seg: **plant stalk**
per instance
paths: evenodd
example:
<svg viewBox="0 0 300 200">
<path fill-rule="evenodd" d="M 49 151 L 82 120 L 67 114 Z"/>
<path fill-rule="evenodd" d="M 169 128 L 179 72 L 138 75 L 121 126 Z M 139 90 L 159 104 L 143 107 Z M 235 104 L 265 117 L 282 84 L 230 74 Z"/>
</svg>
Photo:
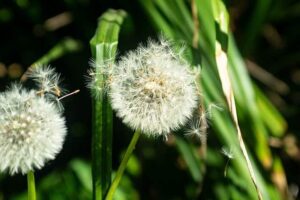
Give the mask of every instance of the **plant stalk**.
<svg viewBox="0 0 300 200">
<path fill-rule="evenodd" d="M 107 95 L 103 95 L 103 98 L 92 100 L 92 115 L 93 119 L 92 124 L 92 171 L 93 193 L 93 200 L 100 200 L 104 199 L 109 187 L 111 183 L 112 166 L 112 148 L 113 126 L 113 113 Z M 108 60 L 112 62 L 115 60 L 118 42 L 118 37 L 121 25 L 127 14 L 122 10 L 114 10 L 110 9 L 104 13 L 103 13 L 99 19 L 97 28 L 93 37 L 90 41 L 90 45 L 93 58 L 97 64 L 102 67 L 106 65 Z M 100 68 L 97 68 L 96 74 L 96 78 L 102 81 L 99 86 L 104 86 L 106 81 L 107 77 L 102 74 Z"/>
<path fill-rule="evenodd" d="M 113 198 L 113 196 L 119 184 L 125 170 L 128 162 L 132 153 L 135 148 L 137 142 L 140 136 L 141 132 L 140 130 L 136 130 L 127 149 L 125 154 L 118 169 L 116 173 L 116 175 L 109 189 L 108 193 L 106 197 L 106 200 L 112 200 Z"/>
<path fill-rule="evenodd" d="M 27 174 L 27 178 L 28 190 L 28 200 L 36 200 L 36 196 L 35 181 L 34 173 L 33 171 L 29 171 Z"/>
</svg>

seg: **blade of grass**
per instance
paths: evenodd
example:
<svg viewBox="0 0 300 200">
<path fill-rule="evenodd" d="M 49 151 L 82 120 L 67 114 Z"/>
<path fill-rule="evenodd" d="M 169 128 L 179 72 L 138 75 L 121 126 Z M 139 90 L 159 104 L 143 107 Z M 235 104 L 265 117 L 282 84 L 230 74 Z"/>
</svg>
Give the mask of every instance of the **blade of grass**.
<svg viewBox="0 0 300 200">
<path fill-rule="evenodd" d="M 262 200 L 263 198 L 259 187 L 256 179 L 257 179 L 252 166 L 242 135 L 238 120 L 236 107 L 235 103 L 234 94 L 232 88 L 228 70 L 228 61 L 226 52 L 224 52 L 228 50 L 229 16 L 226 9 L 224 3 L 220 0 L 214 0 L 212 2 L 214 14 L 214 18 L 218 27 L 217 36 L 219 30 L 220 35 L 225 34 L 227 36 L 220 38 L 217 37 L 216 44 L 216 58 L 218 70 L 221 81 L 223 92 L 226 98 L 227 104 L 236 128 L 240 147 L 247 164 L 248 169 L 252 180 L 257 192 L 258 199 Z"/>
<path fill-rule="evenodd" d="M 201 55 L 201 59 L 202 73 L 201 80 L 203 87 L 203 97 L 207 106 L 214 102 L 225 106 L 225 102 L 222 96 L 222 89 L 220 84 L 214 55 L 215 49 L 216 32 L 215 27 L 214 18 L 212 13 L 211 2 L 210 0 L 205 0 L 196 2 L 199 18 L 199 49 L 195 53 Z M 266 130 L 261 118 L 262 116 L 257 117 L 258 109 L 251 109 L 252 106 L 256 107 L 255 102 L 256 99 L 255 92 L 251 89 L 252 85 L 247 73 L 243 72 L 242 74 L 236 73 L 231 73 L 230 75 L 234 76 L 232 80 L 239 80 L 234 84 L 240 87 L 233 87 L 239 108 L 239 112 L 248 117 L 245 129 L 250 131 L 250 136 L 247 131 L 247 137 L 254 145 L 260 142 L 261 137 L 268 138 L 265 134 Z M 191 38 L 186 38 L 178 28 L 167 15 L 160 13 L 161 11 L 155 1 L 144 0 L 140 2 L 149 14 L 152 20 L 159 31 L 168 32 L 167 36 L 175 40 L 181 39 L 187 41 L 188 45 L 193 46 L 189 43 L 193 35 L 192 31 L 189 33 Z M 232 120 L 228 120 L 228 115 L 220 115 L 217 111 L 213 118 L 212 126 L 215 131 L 215 137 L 223 144 L 227 146 L 238 148 L 238 146 L 234 146 L 239 143 L 232 139 L 235 139 L 236 131 L 232 123 Z M 243 157 L 238 151 L 234 160 L 234 169 L 239 176 L 247 181 L 249 185 L 251 180 Z M 234 45 L 230 45 L 234 38 L 230 38 L 228 54 L 229 59 L 230 69 L 234 69 L 236 72 L 240 72 L 241 68 L 245 71 L 243 62 L 239 54 L 233 54 L 237 52 L 231 50 Z M 278 193 L 274 190 L 274 186 L 266 183 L 254 162 L 254 171 L 255 173 L 265 199 L 269 199 L 269 192 Z M 263 139 L 260 145 L 267 149 L 264 154 L 261 147 L 259 151 L 263 156 L 257 155 L 261 160 L 271 160 L 268 158 L 269 147 L 266 139 Z M 249 199 L 254 199 L 255 189 L 254 187 L 246 187 L 247 193 L 249 195 Z M 160 26 L 156 20 L 158 18 L 167 26 Z M 253 128 L 251 124 L 256 124 L 257 120 L 261 123 Z M 253 131 L 257 136 L 253 138 L 251 135 Z M 173 10 L 173 12 L 182 12 L 179 10 Z M 184 20 L 182 26 L 185 27 Z M 252 104 L 249 106 L 249 100 Z M 187 57 L 188 61 L 191 57 Z M 278 113 L 275 109 L 273 111 Z M 255 115 L 250 113 L 257 113 Z M 251 122 L 249 124 L 249 118 Z"/>
<path fill-rule="evenodd" d="M 282 199 L 293 199 L 293 198 L 288 189 L 288 186 L 285 173 L 283 167 L 279 158 L 280 157 L 275 157 L 274 162 L 272 174 L 272 181 L 274 182 L 281 194 Z"/>
<path fill-rule="evenodd" d="M 203 176 L 201 173 L 201 171 L 203 170 L 199 169 L 199 165 L 201 166 L 200 161 L 201 163 L 200 159 L 195 152 L 195 149 L 187 142 L 182 138 L 180 137 L 176 137 L 176 145 L 180 152 L 182 152 L 182 155 L 185 161 L 188 166 L 188 168 L 195 182 L 200 182 L 203 180 Z"/>
<path fill-rule="evenodd" d="M 270 6 L 272 5 L 272 0 L 257 0 L 255 4 L 255 7 L 250 18 L 249 23 L 246 28 L 245 33 L 243 40 L 243 45 L 241 49 L 243 54 L 244 55 L 248 55 L 249 53 L 252 49 L 254 44 L 255 44 L 255 40 L 262 29 L 263 23 L 269 13 Z"/>
<path fill-rule="evenodd" d="M 239 53 L 233 40 L 232 35 L 229 35 L 229 45 L 228 49 L 229 69 L 230 76 L 234 85 L 232 85 L 234 91 L 239 92 L 235 96 L 238 105 L 248 105 L 243 108 L 239 107 L 240 109 L 240 114 L 243 115 L 244 120 L 248 125 L 250 120 L 252 122 L 250 128 L 249 126 L 244 130 L 252 130 L 247 133 L 256 138 L 256 146 L 255 150 L 258 157 L 265 169 L 270 169 L 272 162 L 272 156 L 268 144 L 267 137 L 268 133 L 263 123 L 260 112 L 256 103 L 256 99 L 257 97 L 254 90 L 249 76 L 246 70 L 246 67 Z"/>
<path fill-rule="evenodd" d="M 189 9 L 187 8 L 189 8 L 185 2 L 181 0 L 171 0 L 173 4 L 174 1 L 174 7 L 175 5 L 177 9 L 181 11 L 181 12 L 178 13 L 179 17 L 184 20 L 184 21 L 186 25 L 187 28 L 188 26 L 191 31 L 192 29 L 193 31 L 194 27 L 193 21 L 191 17 L 192 15 Z"/>
<path fill-rule="evenodd" d="M 284 134 L 287 128 L 287 124 L 283 117 L 281 116 L 275 108 L 267 99 L 263 94 L 261 90 L 255 85 L 254 86 L 255 91 L 257 98 L 257 104 L 262 114 L 262 119 L 266 125 L 266 126 L 270 131 L 270 132 L 273 136 L 280 137 Z"/>
<path fill-rule="evenodd" d="M 93 108 L 92 117 L 93 122 L 92 126 L 92 168 L 93 190 L 93 200 L 99 200 L 104 198 L 111 182 L 112 166 L 112 128 L 112 110 L 106 96 L 105 96 L 100 100 L 93 99 L 92 104 Z M 126 15 L 125 11 L 119 10 L 107 10 L 99 19 L 98 25 L 95 34 L 90 42 L 91 49 L 93 57 L 98 64 L 104 64 L 108 60 L 114 60 L 116 53 L 118 41 L 118 36 L 120 29 L 120 27 Z M 101 80 L 106 79 L 101 74 L 96 72 Z"/>
<path fill-rule="evenodd" d="M 156 2 L 159 7 L 164 13 L 164 14 L 168 16 L 168 18 L 174 22 L 174 26 L 178 27 L 178 29 L 180 29 L 182 34 L 186 36 L 184 37 L 188 37 L 190 36 L 189 33 L 192 29 L 192 26 L 188 26 L 188 30 L 187 28 L 182 26 L 182 23 L 186 23 L 190 24 L 188 22 L 192 23 L 191 21 L 185 22 L 181 16 L 179 16 L 181 12 L 176 12 L 177 6 L 176 8 L 173 0 L 170 4 L 169 2 L 171 2 L 168 0 L 166 1 L 156 1 Z"/>
<path fill-rule="evenodd" d="M 151 0 L 140 0 L 141 4 L 144 8 L 147 13 L 153 17 L 151 18 L 155 24 L 157 28 L 163 30 L 164 34 L 169 37 L 174 37 L 174 35 L 171 28 L 167 22 L 165 20 L 159 13 L 155 6 Z"/>
<path fill-rule="evenodd" d="M 212 12 L 210 12 L 210 3 L 209 1 L 205 1 L 197 8 L 201 7 L 201 12 L 199 12 L 199 15 L 203 17 L 201 19 L 200 17 L 200 22 L 207 27 L 202 29 L 202 33 L 203 33 L 208 36 L 205 38 L 209 38 L 209 40 L 203 39 L 199 41 L 200 45 L 205 51 L 203 51 L 203 55 L 204 54 L 206 59 L 203 59 L 203 66 L 207 66 L 207 67 L 203 69 L 205 70 L 205 76 L 202 76 L 203 82 L 205 82 L 208 84 L 205 84 L 206 89 L 209 88 L 209 93 L 213 93 L 215 97 L 219 97 L 217 102 L 220 102 L 221 96 L 220 97 L 221 91 L 222 90 L 218 91 L 220 87 L 216 86 L 216 84 L 218 80 L 211 65 L 214 65 L 214 58 L 210 56 L 210 55 L 214 54 L 212 53 L 214 48 L 211 44 L 214 37 L 213 37 L 208 33 L 212 33 L 214 29 L 212 25 L 210 24 L 213 24 L 212 16 Z M 161 21 L 165 19 L 158 13 L 160 12 L 150 12 L 154 10 L 148 10 L 149 6 L 144 6 L 148 12 L 149 12 L 151 17 L 154 19 L 160 17 Z M 164 31 L 166 27 L 162 26 L 157 27 Z M 230 131 L 228 132 L 221 128 L 221 132 L 226 133 L 230 133 Z M 148 1 L 147 1 L 151 6 L 151 8 L 156 8 Z M 231 136 L 229 134 L 229 145 L 232 140 L 230 140 Z M 197 5 L 200 4 L 199 1 L 196 1 Z M 145 4 L 145 1 L 141 1 L 142 4 Z M 168 21 L 164 21 L 165 24 L 168 24 Z M 214 102 L 216 101 L 211 101 L 206 104 L 210 104 L 210 102 Z M 249 194 L 253 193 L 250 189 Z M 240 170 L 243 168 L 239 167 L 237 168 Z M 179 33 L 173 30 L 173 32 L 177 33 L 178 34 Z M 177 37 L 175 36 L 173 37 L 177 38 L 179 36 L 177 34 Z M 207 20 L 202 19 L 207 17 Z M 242 172 L 241 174 L 245 175 L 246 174 Z M 210 72 L 206 73 L 208 70 Z M 192 37 L 192 33 L 191 31 L 191 35 Z M 200 166 L 199 164 L 199 168 L 200 170 Z M 180 9 L 179 11 L 176 12 L 180 12 Z M 171 21 L 170 18 L 169 21 Z M 168 31 L 170 31 L 169 28 Z M 206 28 L 209 27 L 211 28 Z M 170 34 L 173 35 L 175 34 Z M 210 48 L 205 48 L 208 47 Z"/>
</svg>

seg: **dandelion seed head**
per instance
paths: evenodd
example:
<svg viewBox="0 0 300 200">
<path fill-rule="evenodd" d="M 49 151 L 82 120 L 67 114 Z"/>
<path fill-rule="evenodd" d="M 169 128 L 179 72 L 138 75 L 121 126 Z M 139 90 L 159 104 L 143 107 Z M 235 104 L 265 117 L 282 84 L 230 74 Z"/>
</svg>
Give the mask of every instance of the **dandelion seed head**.
<svg viewBox="0 0 300 200">
<path fill-rule="evenodd" d="M 171 48 L 167 41 L 162 41 L 159 43 L 151 42 L 145 47 L 140 46 L 136 51 L 131 51 L 118 62 L 112 74 L 110 86 L 110 95 L 112 106 L 124 123 L 129 125 L 132 129 L 141 129 L 143 133 L 153 136 L 166 135 L 172 130 L 176 130 L 182 125 L 186 123 L 187 119 L 191 117 L 193 111 L 197 104 L 198 97 L 194 83 L 194 77 L 189 69 L 189 65 L 185 61 L 181 60 L 178 56 Z"/>
<path fill-rule="evenodd" d="M 54 69 L 49 64 L 48 66 L 44 65 L 38 65 L 34 67 L 28 72 L 28 77 L 32 79 L 37 85 L 37 86 L 42 93 L 48 93 L 53 94 L 56 96 L 61 96 L 63 93 L 67 92 L 61 87 L 61 79 L 60 74 L 56 73 Z"/>
<path fill-rule="evenodd" d="M 13 85 L 10 89 L 0 94 L 0 159 L 1 157 L 0 168 L 1 172 L 7 171 L 11 174 L 19 173 L 26 174 L 29 170 L 39 169 L 43 167 L 48 160 L 53 160 L 60 151 L 63 144 L 66 132 L 65 120 L 55 105 L 44 97 L 37 95 L 37 91 L 33 90 L 28 91 L 17 85 Z"/>
</svg>

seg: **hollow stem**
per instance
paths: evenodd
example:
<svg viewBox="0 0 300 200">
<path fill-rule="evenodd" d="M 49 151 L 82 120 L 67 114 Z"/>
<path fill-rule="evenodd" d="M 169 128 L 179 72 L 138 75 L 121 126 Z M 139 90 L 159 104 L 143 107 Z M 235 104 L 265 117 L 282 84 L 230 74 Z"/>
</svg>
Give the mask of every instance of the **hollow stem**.
<svg viewBox="0 0 300 200">
<path fill-rule="evenodd" d="M 130 157 L 131 156 L 133 151 L 140 136 L 141 132 L 140 130 L 136 130 L 127 149 L 125 154 L 117 171 L 114 179 L 108 191 L 106 198 L 106 200 L 112 200 L 113 198 L 113 196 L 117 188 L 125 170 Z"/>
<path fill-rule="evenodd" d="M 35 181 L 34 173 L 33 171 L 29 171 L 27 174 L 27 178 L 28 190 L 28 200 L 36 200 L 36 196 Z"/>
</svg>

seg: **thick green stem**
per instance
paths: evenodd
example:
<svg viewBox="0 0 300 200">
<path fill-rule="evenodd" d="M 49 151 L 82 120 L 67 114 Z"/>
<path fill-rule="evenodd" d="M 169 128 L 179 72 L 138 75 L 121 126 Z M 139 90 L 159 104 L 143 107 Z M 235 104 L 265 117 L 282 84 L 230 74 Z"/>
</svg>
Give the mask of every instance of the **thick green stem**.
<svg viewBox="0 0 300 200">
<path fill-rule="evenodd" d="M 93 169 L 92 167 L 93 181 L 93 200 L 102 200 L 110 184 L 111 180 L 111 170 L 112 148 L 112 111 L 108 101 L 107 97 L 104 97 L 102 101 L 93 100 L 93 124 L 92 147 L 92 163 Z"/>
<path fill-rule="evenodd" d="M 112 148 L 113 126 L 112 122 L 113 118 L 112 110 L 108 99 L 106 95 L 104 95 L 99 99 L 93 99 L 92 105 L 93 109 L 93 120 L 92 124 L 93 128 L 92 139 L 92 166 L 93 196 L 93 200 L 103 200 L 111 183 L 111 175 L 112 171 L 111 167 L 112 159 Z M 98 26 L 93 37 L 90 42 L 91 49 L 93 58 L 100 67 L 95 68 L 96 79 L 101 80 L 97 86 L 98 87 L 105 87 L 107 77 L 103 75 L 101 67 L 106 66 L 108 61 L 113 62 L 115 58 L 117 49 L 120 27 L 126 15 L 125 11 L 119 10 L 107 10 L 99 19 Z"/>
<path fill-rule="evenodd" d="M 118 169 L 115 177 L 109 189 L 108 193 L 106 197 L 106 200 L 112 200 L 113 198 L 113 196 L 117 188 L 125 170 L 130 157 L 131 156 L 133 151 L 140 136 L 141 132 L 140 130 L 137 130 L 134 134 L 128 147 L 125 154 L 123 159 Z"/>
<path fill-rule="evenodd" d="M 36 195 L 35 182 L 34 173 L 33 171 L 29 171 L 27 174 L 27 178 L 28 190 L 28 200 L 36 200 Z"/>
</svg>

